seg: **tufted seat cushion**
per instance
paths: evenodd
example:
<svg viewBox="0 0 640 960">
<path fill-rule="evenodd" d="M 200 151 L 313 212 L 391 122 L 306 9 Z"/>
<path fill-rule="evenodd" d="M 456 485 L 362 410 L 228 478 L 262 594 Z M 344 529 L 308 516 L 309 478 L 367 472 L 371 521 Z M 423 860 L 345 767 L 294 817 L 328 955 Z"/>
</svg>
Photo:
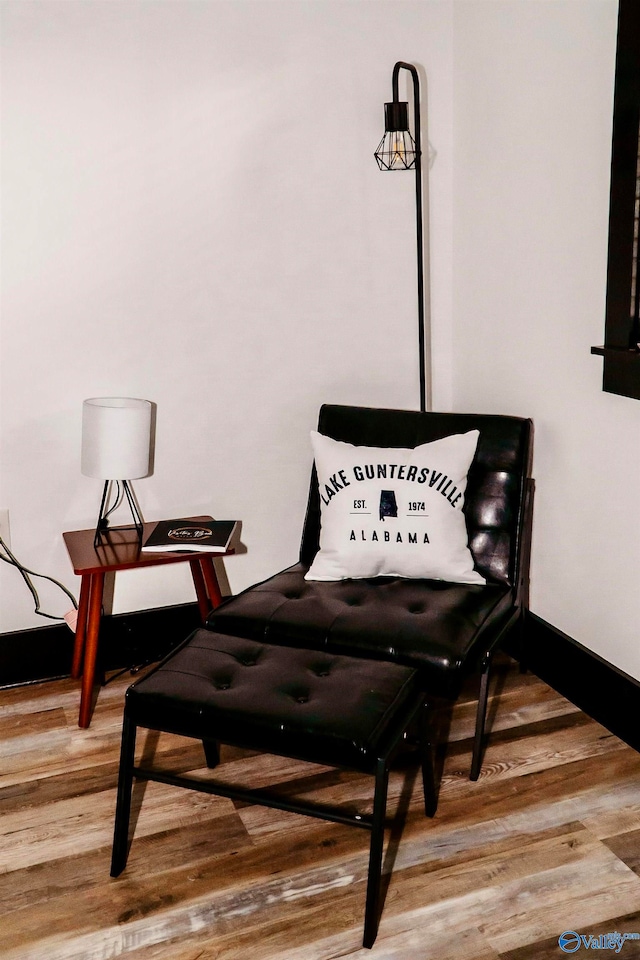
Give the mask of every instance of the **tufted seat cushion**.
<svg viewBox="0 0 640 960">
<path fill-rule="evenodd" d="M 385 738 L 401 724 L 406 724 L 405 711 L 420 695 L 416 672 L 396 664 L 362 660 L 320 652 L 271 645 L 249 638 L 236 638 L 201 628 L 153 672 L 129 688 L 126 697 L 126 714 L 138 726 L 290 756 L 308 761 L 368 771 L 384 750 Z"/>
<path fill-rule="evenodd" d="M 300 645 L 317 650 L 375 659 L 388 659 L 420 670 L 420 680 L 427 694 L 454 695 L 463 665 L 475 645 L 484 650 L 483 635 L 488 642 L 513 610 L 513 592 L 507 584 L 472 585 L 398 578 L 322 582 L 305 580 L 306 565 L 298 563 L 222 604 L 209 618 L 209 625 L 218 632 L 240 636 L 257 642 Z"/>
</svg>

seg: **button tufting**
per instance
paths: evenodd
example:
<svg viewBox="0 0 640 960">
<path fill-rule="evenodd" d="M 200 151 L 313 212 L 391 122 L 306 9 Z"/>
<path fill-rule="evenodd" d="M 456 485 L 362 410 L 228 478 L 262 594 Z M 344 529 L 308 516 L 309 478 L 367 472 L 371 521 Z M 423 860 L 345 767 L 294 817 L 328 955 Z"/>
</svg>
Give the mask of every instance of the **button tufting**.
<svg viewBox="0 0 640 960">
<path fill-rule="evenodd" d="M 309 697 L 302 695 L 300 695 L 295 698 L 296 702 L 300 704 L 304 704 L 308 702 Z"/>
</svg>

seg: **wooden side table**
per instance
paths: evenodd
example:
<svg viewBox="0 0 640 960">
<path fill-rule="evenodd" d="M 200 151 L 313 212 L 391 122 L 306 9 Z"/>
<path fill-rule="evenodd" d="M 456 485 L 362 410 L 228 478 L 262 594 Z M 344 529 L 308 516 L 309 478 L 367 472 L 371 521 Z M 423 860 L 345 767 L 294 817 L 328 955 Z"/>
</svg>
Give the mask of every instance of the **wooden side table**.
<svg viewBox="0 0 640 960">
<path fill-rule="evenodd" d="M 71 675 L 74 679 L 82 676 L 81 696 L 78 725 L 82 728 L 88 727 L 91 719 L 93 687 L 94 686 L 105 577 L 106 573 L 187 561 L 190 565 L 200 614 L 203 623 L 211 610 L 219 605 L 222 598 L 212 559 L 234 553 L 232 548 L 225 553 L 185 552 L 143 553 L 133 530 L 125 528 L 113 528 L 109 533 L 108 542 L 96 548 L 94 544 L 95 530 L 81 530 L 62 533 L 75 574 L 82 576 Z M 156 525 L 157 521 L 144 524 L 143 541 Z M 211 516 L 200 516 L 187 519 L 196 520 L 211 520 Z"/>
</svg>

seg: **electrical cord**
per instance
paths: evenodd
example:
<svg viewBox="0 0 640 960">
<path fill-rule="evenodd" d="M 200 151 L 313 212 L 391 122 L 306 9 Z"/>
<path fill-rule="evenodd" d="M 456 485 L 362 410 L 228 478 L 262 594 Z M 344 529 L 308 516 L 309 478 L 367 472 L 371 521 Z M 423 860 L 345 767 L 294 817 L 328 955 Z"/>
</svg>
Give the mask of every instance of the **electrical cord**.
<svg viewBox="0 0 640 960">
<path fill-rule="evenodd" d="M 35 605 L 35 613 L 46 618 L 61 621 L 65 619 L 63 616 L 58 616 L 47 613 L 40 609 L 40 600 L 36 589 L 30 577 L 36 577 L 47 580 L 51 582 L 61 589 L 72 602 L 74 608 L 78 609 L 78 604 L 74 596 L 63 584 L 51 577 L 43 574 L 38 573 L 27 568 L 16 558 L 2 538 L 0 536 L 0 559 L 10 565 L 15 567 L 22 577 L 33 598 Z"/>
<path fill-rule="evenodd" d="M 113 505 L 106 510 L 103 516 L 103 520 L 107 521 L 109 517 L 119 506 L 123 500 L 124 496 L 124 488 L 120 480 L 115 481 L 116 487 L 116 495 Z"/>
</svg>

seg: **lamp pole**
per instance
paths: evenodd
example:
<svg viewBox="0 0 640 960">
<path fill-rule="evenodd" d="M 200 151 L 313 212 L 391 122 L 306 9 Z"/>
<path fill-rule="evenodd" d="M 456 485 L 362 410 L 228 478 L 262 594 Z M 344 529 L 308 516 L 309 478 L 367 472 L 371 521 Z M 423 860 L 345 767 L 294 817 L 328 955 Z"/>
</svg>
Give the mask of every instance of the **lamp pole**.
<svg viewBox="0 0 640 960">
<path fill-rule="evenodd" d="M 424 275 L 421 142 L 419 77 L 415 66 L 403 61 L 398 61 L 393 68 L 392 83 L 393 102 L 385 104 L 385 134 L 375 154 L 380 170 L 415 169 L 417 269 L 418 307 L 418 340 L 420 396 L 420 409 L 423 413 L 431 403 L 431 396 L 427 397 Z M 400 70 L 407 70 L 412 77 L 414 114 L 415 143 L 408 131 L 407 104 L 399 101 L 398 80 Z M 429 382 L 429 395 L 432 386 Z"/>
</svg>

